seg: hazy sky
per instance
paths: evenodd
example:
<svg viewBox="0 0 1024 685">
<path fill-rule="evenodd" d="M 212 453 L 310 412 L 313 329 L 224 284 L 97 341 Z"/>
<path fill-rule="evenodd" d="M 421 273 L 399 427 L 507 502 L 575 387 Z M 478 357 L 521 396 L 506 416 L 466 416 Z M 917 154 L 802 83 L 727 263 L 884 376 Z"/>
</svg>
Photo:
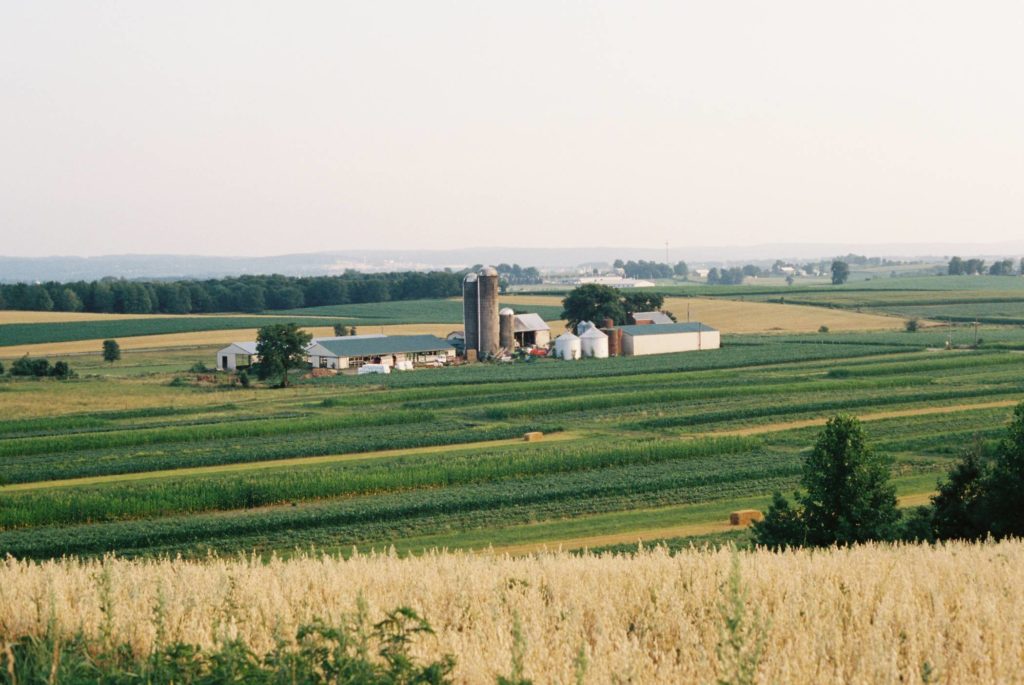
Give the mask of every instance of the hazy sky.
<svg viewBox="0 0 1024 685">
<path fill-rule="evenodd" d="M 502 245 L 675 246 L 799 242 L 998 241 L 1024 237 L 1024 3 L 1015 1 L 597 2 L 216 2 L 106 2 L 0 1 L 0 255 L 160 252 L 250 255 L 357 248 Z"/>
</svg>

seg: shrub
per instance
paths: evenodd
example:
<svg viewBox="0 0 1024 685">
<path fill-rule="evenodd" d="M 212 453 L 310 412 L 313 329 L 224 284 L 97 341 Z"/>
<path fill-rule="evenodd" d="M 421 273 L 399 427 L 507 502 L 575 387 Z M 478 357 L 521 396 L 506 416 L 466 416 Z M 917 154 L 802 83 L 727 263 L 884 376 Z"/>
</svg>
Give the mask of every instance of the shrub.
<svg viewBox="0 0 1024 685">
<path fill-rule="evenodd" d="M 830 329 L 827 325 L 821 325 L 818 330 L 819 333 L 828 333 Z"/>
<path fill-rule="evenodd" d="M 18 359 L 12 364 L 10 372 L 12 376 L 35 377 L 44 377 L 50 375 L 51 371 L 49 361 L 45 359 L 34 359 L 27 356 Z"/>
<path fill-rule="evenodd" d="M 249 388 L 251 384 L 250 378 L 248 374 L 245 370 L 241 370 L 238 375 L 238 380 L 243 388 Z"/>
<path fill-rule="evenodd" d="M 211 370 L 201 361 L 196 361 L 189 369 L 189 371 L 195 373 L 205 373 Z"/>
<path fill-rule="evenodd" d="M 905 330 L 908 332 L 914 332 L 918 331 L 919 325 L 918 319 L 914 318 L 915 319 L 910 319 L 905 322 Z"/>
</svg>

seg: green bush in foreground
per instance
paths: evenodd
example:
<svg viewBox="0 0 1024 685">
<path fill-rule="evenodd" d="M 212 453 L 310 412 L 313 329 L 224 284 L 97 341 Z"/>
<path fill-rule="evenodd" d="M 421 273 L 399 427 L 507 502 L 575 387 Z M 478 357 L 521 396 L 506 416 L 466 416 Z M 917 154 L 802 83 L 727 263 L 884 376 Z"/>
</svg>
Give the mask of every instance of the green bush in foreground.
<svg viewBox="0 0 1024 685">
<path fill-rule="evenodd" d="M 45 683 L 78 684 L 97 684 L 245 683 L 254 685 L 286 683 L 372 685 L 438 685 L 450 682 L 455 661 L 450 655 L 426 664 L 418 663 L 409 651 L 415 638 L 434 633 L 428 623 L 407 607 L 397 608 L 372 627 L 367 624 L 365 608 L 361 607 L 357 615 L 338 627 L 316 622 L 299 628 L 295 647 L 282 642 L 272 652 L 259 656 L 240 640 L 225 641 L 215 650 L 204 650 L 194 645 L 176 643 L 164 646 L 145 659 L 137 659 L 127 645 L 96 644 L 79 637 L 65 642 L 55 635 L 38 638 L 26 637 L 0 650 L 0 685 Z M 372 646 L 376 646 L 376 655 L 371 656 Z"/>
</svg>

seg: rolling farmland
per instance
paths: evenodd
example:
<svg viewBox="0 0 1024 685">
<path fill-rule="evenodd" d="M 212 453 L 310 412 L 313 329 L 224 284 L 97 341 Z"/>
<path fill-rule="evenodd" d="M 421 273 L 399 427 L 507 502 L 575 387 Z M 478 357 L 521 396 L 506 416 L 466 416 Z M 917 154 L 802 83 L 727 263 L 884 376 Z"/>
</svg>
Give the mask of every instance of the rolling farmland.
<svg viewBox="0 0 1024 685">
<path fill-rule="evenodd" d="M 973 327 L 933 326 L 908 334 L 896 309 L 916 315 L 955 293 L 857 291 L 847 305 L 840 289 L 813 296 L 839 299 L 796 305 L 752 301 L 757 292 L 669 299 L 667 307 L 732 322 L 719 351 L 571 362 L 551 360 L 462 366 L 380 376 L 301 377 L 291 389 L 231 385 L 223 375 L 187 370 L 220 345 L 252 328 L 200 330 L 126 337 L 124 360 L 106 365 L 94 339 L 76 340 L 70 322 L 24 320 L 10 325 L 39 341 L 26 348 L 79 345 L 90 354 L 66 355 L 80 376 L 69 381 L 0 378 L 0 552 L 13 557 L 0 567 L 0 604 L 24 607 L 44 568 L 59 621 L 48 629 L 0 609 L 0 638 L 12 644 L 46 644 L 60 634 L 72 661 L 78 649 L 99 654 L 112 639 L 137 656 L 158 648 L 153 615 L 134 603 L 181 594 L 170 578 L 186 578 L 195 599 L 187 614 L 163 617 L 197 626 L 188 637 L 219 660 L 213 607 L 235 606 L 248 629 L 238 635 L 257 656 L 274 647 L 247 587 L 288 582 L 308 587 L 307 574 L 346 579 L 346 591 L 287 610 L 279 649 L 302 649 L 290 636 L 317 617 L 338 621 L 364 598 L 375 622 L 396 606 L 410 605 L 438 631 L 415 649 L 424 660 L 452 653 L 459 682 L 493 681 L 522 639 L 527 674 L 576 673 L 587 663 L 585 682 L 604 682 L 625 671 L 639 681 L 723 673 L 731 666 L 714 651 L 723 620 L 707 608 L 721 605 L 731 562 L 727 551 L 700 551 L 690 545 L 750 545 L 750 530 L 727 524 L 731 510 L 767 508 L 772 492 L 797 489 L 804 458 L 826 419 L 841 411 L 861 416 L 872 448 L 891 457 L 891 474 L 902 508 L 926 504 L 938 481 L 968 446 L 990 454 L 1024 391 L 1024 328 L 1000 325 Z M 741 551 L 738 560 L 751 607 L 774 615 L 760 668 L 764 677 L 924 681 L 921 668 L 953 682 L 964 672 L 977 682 L 1001 682 L 1022 647 L 1018 638 L 1005 638 L 997 651 L 983 654 L 938 639 L 954 630 L 930 595 L 935 613 L 912 612 L 922 631 L 914 646 L 896 648 L 880 637 L 870 651 L 884 667 L 841 658 L 847 636 L 807 632 L 799 607 L 816 607 L 824 627 L 840 620 L 856 636 L 887 635 L 886 621 L 906 627 L 908 612 L 890 607 L 930 578 L 985 559 L 985 583 L 971 585 L 979 602 L 998 595 L 1009 617 L 1024 601 L 1007 593 L 1011 575 L 990 560 L 1020 554 L 1017 543 L 984 546 L 863 548 L 812 555 Z M 371 324 L 367 307 L 289 313 L 287 319 L 316 322 L 351 315 L 363 330 L 447 333 L 451 316 L 451 301 L 440 301 L 413 314 L 414 303 L 396 303 Z M 435 573 L 473 575 L 471 606 L 411 580 Z M 794 602 L 794 588 L 813 587 L 841 596 L 844 588 L 859 587 L 877 600 L 823 611 L 821 592 Z M 622 582 L 628 574 L 636 593 L 604 617 L 587 587 Z M 170 325 L 162 318 L 86 322 L 104 332 Z M 96 632 L 95 602 L 117 603 L 106 639 Z M 992 614 L 954 628 L 977 635 L 1011 619 Z M 666 639 L 692 646 L 668 666 L 656 644 Z M 665 617 L 682 611 L 699 612 L 685 639 Z M 550 599 L 575 618 L 555 626 L 542 606 Z M 896 585 L 874 581 L 879 564 L 903 569 Z M 547 306 L 550 295 L 511 299 L 520 309 Z M 467 626 L 476 641 L 483 630 L 509 637 L 477 643 L 457 637 Z M 964 590 L 942 579 L 942 602 L 953 602 Z M 866 298 L 880 298 L 885 314 L 867 314 Z M 467 622 L 465 611 L 485 611 L 491 623 Z M 32 563 L 55 557 L 79 558 L 45 568 Z M 616 646 L 639 640 L 643 648 L 620 654 Z M 561 578 L 583 576 L 572 595 Z M 579 555 L 584 550 L 614 552 L 620 557 Z M 249 325 L 274 318 L 229 317 Z M 532 430 L 545 434 L 540 442 L 521 439 Z M 815 656 L 792 652 L 797 639 Z M 639 541 L 660 549 L 637 554 Z M 969 302 L 977 291 L 954 294 Z"/>
</svg>

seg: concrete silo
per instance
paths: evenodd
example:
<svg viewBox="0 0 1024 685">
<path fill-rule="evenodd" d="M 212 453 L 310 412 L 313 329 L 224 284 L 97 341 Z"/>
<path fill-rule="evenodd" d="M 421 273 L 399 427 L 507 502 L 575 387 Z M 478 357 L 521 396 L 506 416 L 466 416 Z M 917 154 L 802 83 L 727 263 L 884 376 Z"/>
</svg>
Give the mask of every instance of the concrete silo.
<svg viewBox="0 0 1024 685">
<path fill-rule="evenodd" d="M 478 347 L 480 359 L 495 355 L 500 348 L 499 311 L 498 297 L 499 291 L 499 278 L 497 270 L 492 267 L 485 267 L 478 273 L 478 324 L 479 336 Z"/>
<path fill-rule="evenodd" d="M 515 347 L 515 312 L 510 308 L 502 308 L 499 313 L 499 337 L 500 347 L 509 352 L 513 351 Z"/>
<path fill-rule="evenodd" d="M 463 305 L 465 348 L 468 357 L 470 350 L 477 351 L 479 347 L 479 305 L 478 278 L 476 273 L 468 273 L 465 278 L 463 284 Z"/>
<path fill-rule="evenodd" d="M 609 354 L 609 337 L 597 327 L 587 329 L 580 337 L 581 351 L 583 357 L 604 358 L 608 358 Z"/>
</svg>

